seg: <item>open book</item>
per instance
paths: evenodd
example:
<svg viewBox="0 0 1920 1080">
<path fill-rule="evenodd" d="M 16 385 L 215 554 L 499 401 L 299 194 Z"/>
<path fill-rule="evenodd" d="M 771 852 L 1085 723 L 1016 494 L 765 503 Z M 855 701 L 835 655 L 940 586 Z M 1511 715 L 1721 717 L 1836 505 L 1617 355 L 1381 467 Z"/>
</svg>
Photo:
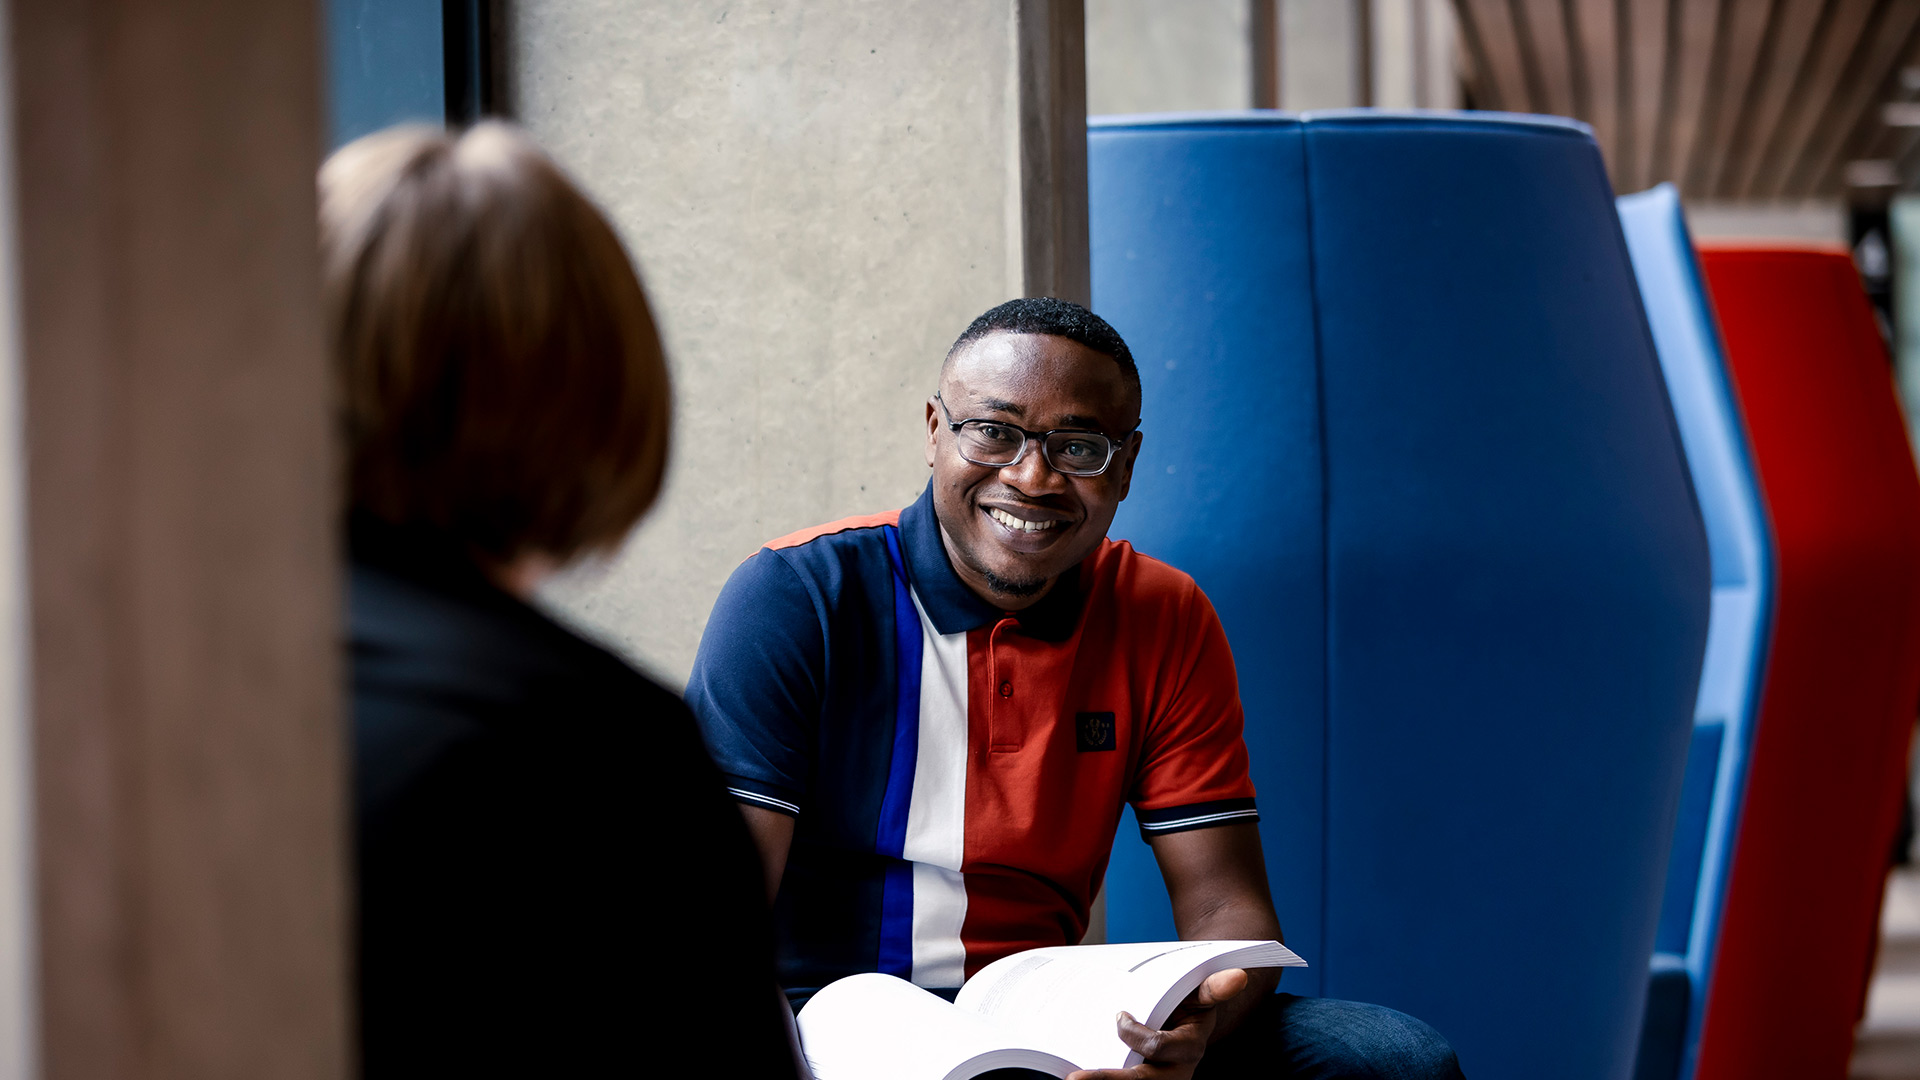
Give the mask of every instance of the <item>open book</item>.
<svg viewBox="0 0 1920 1080">
<path fill-rule="evenodd" d="M 816 993 L 796 1018 L 803 1050 L 817 1080 L 965 1080 L 996 1069 L 1025 1068 L 1061 1078 L 1081 1069 L 1128 1068 L 1142 1060 L 1118 1038 L 1115 1014 L 1124 1010 L 1148 1027 L 1162 1028 L 1177 1006 L 1211 974 L 1228 969 L 1307 966 L 1299 956 L 1275 941 L 1183 941 L 1050 947 L 1014 954 L 986 966 L 965 983 L 953 1004 L 894 975 L 863 974 L 837 980 Z"/>
</svg>

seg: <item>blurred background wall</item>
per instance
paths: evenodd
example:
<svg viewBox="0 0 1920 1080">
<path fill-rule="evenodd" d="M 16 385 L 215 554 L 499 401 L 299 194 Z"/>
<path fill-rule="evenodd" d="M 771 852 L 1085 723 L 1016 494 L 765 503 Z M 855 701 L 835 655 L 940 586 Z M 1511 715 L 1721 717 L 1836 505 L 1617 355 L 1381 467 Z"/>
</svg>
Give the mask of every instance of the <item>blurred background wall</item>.
<svg viewBox="0 0 1920 1080">
<path fill-rule="evenodd" d="M 1157 0 L 1087 0 L 1088 111 L 1095 114 L 1253 108 L 1317 109 L 1372 105 L 1391 108 L 1454 108 L 1461 102 L 1454 20 L 1449 0 L 1195 0 L 1176 4 Z"/>
<path fill-rule="evenodd" d="M 502 30 L 509 109 L 606 205 L 640 262 L 667 342 L 679 406 L 672 467 L 662 503 L 618 558 L 577 571 L 547 592 L 564 612 L 676 683 L 684 679 L 713 599 L 728 573 L 767 540 L 817 523 L 909 504 L 924 486 L 923 411 L 945 349 L 974 316 L 1014 294 L 1050 293 L 1087 299 L 1081 15 L 1078 3 L 971 0 L 934 5 L 869 2 L 763 6 L 519 0 Z"/>
</svg>

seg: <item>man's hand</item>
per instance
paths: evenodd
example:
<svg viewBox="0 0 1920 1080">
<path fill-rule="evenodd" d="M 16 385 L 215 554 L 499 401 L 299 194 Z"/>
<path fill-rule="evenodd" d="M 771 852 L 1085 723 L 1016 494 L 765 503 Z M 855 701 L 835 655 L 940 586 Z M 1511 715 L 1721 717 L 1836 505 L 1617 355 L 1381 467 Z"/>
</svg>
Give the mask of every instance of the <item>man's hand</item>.
<svg viewBox="0 0 1920 1080">
<path fill-rule="evenodd" d="M 1189 1080 L 1203 1055 L 1216 1025 L 1216 1007 L 1238 996 L 1249 983 L 1245 970 L 1233 969 L 1212 974 L 1172 1013 L 1164 1030 L 1150 1029 L 1125 1012 L 1118 1014 L 1118 1036 L 1131 1049 L 1141 1054 L 1144 1062 L 1130 1069 L 1076 1071 L 1067 1080 Z"/>
</svg>

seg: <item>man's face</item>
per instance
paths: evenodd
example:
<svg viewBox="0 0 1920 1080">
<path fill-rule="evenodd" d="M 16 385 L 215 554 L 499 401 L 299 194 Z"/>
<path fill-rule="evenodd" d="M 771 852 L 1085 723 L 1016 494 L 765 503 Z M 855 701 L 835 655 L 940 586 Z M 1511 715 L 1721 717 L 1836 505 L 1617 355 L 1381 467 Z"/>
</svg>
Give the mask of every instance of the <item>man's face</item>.
<svg viewBox="0 0 1920 1080">
<path fill-rule="evenodd" d="M 934 503 L 950 559 L 957 573 L 976 593 L 1005 610 L 1021 610 L 1040 599 L 1058 576 L 1088 556 L 1105 536 L 1119 503 L 1125 498 L 1142 437 L 1131 433 L 1101 476 L 1069 476 L 1052 470 L 1034 439 L 1016 464 L 998 468 L 973 464 L 962 458 L 938 403 L 928 399 L 926 458 L 933 471 Z M 1088 430 L 1118 437 L 1137 427 L 1139 400 L 1116 361 L 1067 338 L 995 332 L 951 356 L 942 375 L 941 397 L 953 420 L 994 419 L 1037 432 L 1059 429 Z"/>
</svg>

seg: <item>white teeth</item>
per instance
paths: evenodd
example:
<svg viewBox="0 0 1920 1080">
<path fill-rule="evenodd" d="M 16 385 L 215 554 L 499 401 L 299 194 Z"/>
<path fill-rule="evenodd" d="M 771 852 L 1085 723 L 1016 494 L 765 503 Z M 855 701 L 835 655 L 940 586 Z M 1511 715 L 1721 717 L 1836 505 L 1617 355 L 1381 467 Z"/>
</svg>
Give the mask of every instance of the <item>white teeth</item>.
<svg viewBox="0 0 1920 1080">
<path fill-rule="evenodd" d="M 997 521 L 1011 529 L 1025 531 L 1043 531 L 1059 523 L 1053 520 L 1037 521 L 1022 520 L 996 508 L 989 508 L 989 514 Z"/>
</svg>

